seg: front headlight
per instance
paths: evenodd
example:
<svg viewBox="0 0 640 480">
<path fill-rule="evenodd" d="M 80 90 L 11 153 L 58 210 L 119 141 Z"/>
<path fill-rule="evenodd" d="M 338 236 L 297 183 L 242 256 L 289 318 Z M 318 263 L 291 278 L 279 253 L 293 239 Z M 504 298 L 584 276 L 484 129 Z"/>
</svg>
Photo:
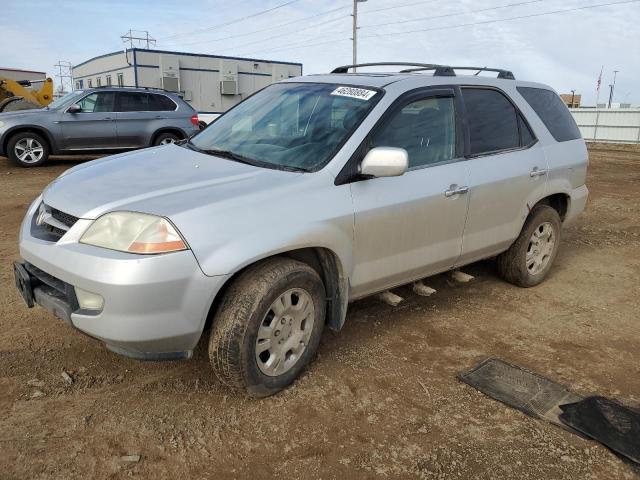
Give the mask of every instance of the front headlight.
<svg viewBox="0 0 640 480">
<path fill-rule="evenodd" d="M 0 121 L 0 128 L 1 128 L 6 124 L 4 122 Z"/>
<path fill-rule="evenodd" d="M 185 250 L 187 246 L 175 228 L 167 219 L 152 215 L 133 212 L 111 212 L 96 219 L 81 237 L 80 243 L 131 253 L 148 254 L 164 253 Z"/>
</svg>

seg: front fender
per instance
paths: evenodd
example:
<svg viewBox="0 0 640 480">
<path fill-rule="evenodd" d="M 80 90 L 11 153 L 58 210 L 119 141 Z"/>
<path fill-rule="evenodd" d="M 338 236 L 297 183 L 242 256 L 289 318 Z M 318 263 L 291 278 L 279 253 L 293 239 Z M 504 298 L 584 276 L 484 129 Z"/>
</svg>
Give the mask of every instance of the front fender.
<svg viewBox="0 0 640 480">
<path fill-rule="evenodd" d="M 0 139 L 0 148 L 6 155 L 6 146 L 11 136 L 15 133 L 22 131 L 34 131 L 45 137 L 51 148 L 51 152 L 55 153 L 59 150 L 59 146 L 54 137 L 48 129 L 36 124 L 20 124 L 9 128 L 5 131 Z"/>
</svg>

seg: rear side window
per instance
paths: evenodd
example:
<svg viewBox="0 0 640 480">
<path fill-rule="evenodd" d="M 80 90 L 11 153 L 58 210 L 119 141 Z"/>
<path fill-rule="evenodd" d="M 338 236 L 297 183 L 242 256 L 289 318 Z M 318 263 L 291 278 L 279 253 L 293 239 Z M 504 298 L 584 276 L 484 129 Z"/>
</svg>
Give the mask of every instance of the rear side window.
<svg viewBox="0 0 640 480">
<path fill-rule="evenodd" d="M 149 106 L 149 110 L 156 111 L 173 111 L 177 109 L 176 104 L 172 100 L 167 97 L 163 95 L 153 94 L 149 94 L 150 99 Z"/>
<path fill-rule="evenodd" d="M 555 92 L 545 89 L 529 87 L 518 87 L 517 89 L 537 114 L 556 141 L 561 142 L 582 138 L 580 132 L 571 114 L 563 102 Z"/>
<path fill-rule="evenodd" d="M 532 145 L 536 140 L 536 139 L 531 130 L 523 118 L 522 115 L 518 114 L 518 123 L 520 132 L 521 142 L 521 146 L 526 147 Z"/>
<path fill-rule="evenodd" d="M 149 95 L 145 93 L 127 92 L 117 92 L 118 101 L 117 103 L 119 112 L 132 112 L 149 111 Z"/>
<path fill-rule="evenodd" d="M 496 152 L 520 147 L 520 137 L 518 121 L 518 114 L 515 108 L 505 96 L 496 90 L 486 89 L 464 88 L 462 92 L 468 118 L 470 137 L 470 154 L 477 155 Z"/>
</svg>

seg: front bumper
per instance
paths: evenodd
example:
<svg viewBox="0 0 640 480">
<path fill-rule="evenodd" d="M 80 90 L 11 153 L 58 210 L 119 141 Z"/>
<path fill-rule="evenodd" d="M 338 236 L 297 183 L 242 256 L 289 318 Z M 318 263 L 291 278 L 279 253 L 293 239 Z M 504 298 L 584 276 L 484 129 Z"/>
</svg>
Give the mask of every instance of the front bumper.
<svg viewBox="0 0 640 480">
<path fill-rule="evenodd" d="M 64 309 L 53 310 L 50 296 L 46 292 L 56 295 L 49 287 L 34 296 L 35 301 L 83 332 L 104 342 L 112 351 L 138 358 L 149 359 L 189 357 L 200 337 L 213 299 L 229 276 L 205 276 L 191 251 L 185 251 L 159 255 L 138 255 L 108 250 L 64 239 L 80 234 L 73 229 L 87 227 L 80 222 L 56 243 L 35 238 L 30 234 L 31 218 L 37 208 L 32 206 L 21 228 L 20 239 L 20 254 L 27 263 L 27 271 L 34 276 L 36 284 L 48 284 L 35 274 L 33 268 L 67 286 L 71 296 L 75 287 L 101 295 L 105 301 L 101 311 L 92 312 L 80 310 L 76 300 L 67 296 L 69 318 L 65 318 Z"/>
</svg>

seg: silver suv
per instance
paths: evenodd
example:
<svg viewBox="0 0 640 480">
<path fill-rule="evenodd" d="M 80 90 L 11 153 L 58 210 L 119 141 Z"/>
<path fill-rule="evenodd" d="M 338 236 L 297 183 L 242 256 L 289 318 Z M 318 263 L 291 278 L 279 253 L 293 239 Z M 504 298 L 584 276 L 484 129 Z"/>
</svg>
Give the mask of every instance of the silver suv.
<svg viewBox="0 0 640 480">
<path fill-rule="evenodd" d="M 25 167 L 41 166 L 51 154 L 63 154 L 92 151 L 121 150 L 171 143 L 186 138 L 199 130 L 197 112 L 177 94 L 154 89 L 102 87 L 75 91 L 57 100 L 43 109 L 0 113 L 0 155 L 5 154 L 18 165 Z"/>
<path fill-rule="evenodd" d="M 20 232 L 21 262 L 15 264 L 16 283 L 28 305 L 40 304 L 75 328 L 104 342 L 110 350 L 142 360 L 190 358 L 206 327 L 211 366 L 222 382 L 256 396 L 271 395 L 291 383 L 315 354 L 324 327 L 341 330 L 350 301 L 483 259 L 496 257 L 499 275 L 522 288 L 536 286 L 547 276 L 560 246 L 561 229 L 584 209 L 588 193 L 585 181 L 588 158 L 585 144 L 569 112 L 554 91 L 544 85 L 514 80 L 510 71 L 478 69 L 498 75 L 455 75 L 466 69 L 413 63 L 398 73 L 347 73 L 351 66 L 338 68 L 331 74 L 295 78 L 268 87 L 237 105 L 185 144 L 164 146 L 105 158 L 74 167 L 50 184 L 29 208 Z"/>
</svg>

